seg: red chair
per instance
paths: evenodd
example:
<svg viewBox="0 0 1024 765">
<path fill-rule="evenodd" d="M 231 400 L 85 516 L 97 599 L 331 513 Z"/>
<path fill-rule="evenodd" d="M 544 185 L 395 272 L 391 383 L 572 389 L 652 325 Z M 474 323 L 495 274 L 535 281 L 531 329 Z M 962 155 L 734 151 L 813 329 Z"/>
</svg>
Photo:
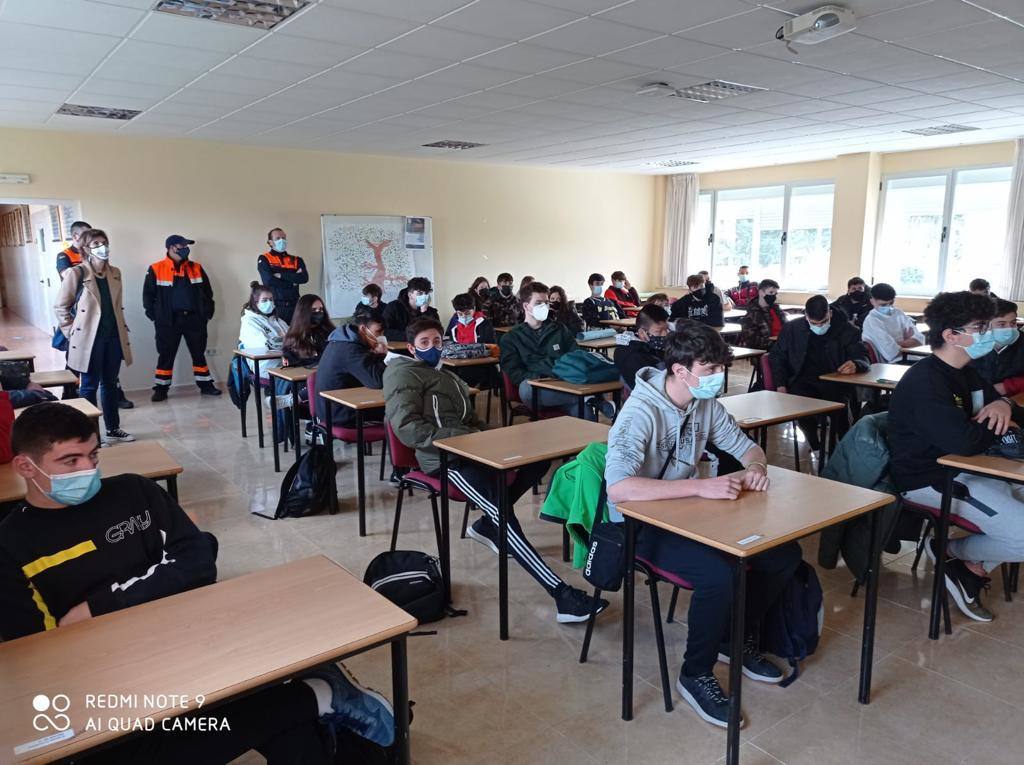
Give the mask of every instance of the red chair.
<svg viewBox="0 0 1024 765">
<path fill-rule="evenodd" d="M 521 416 L 529 418 L 533 413 L 529 405 L 520 398 L 517 385 L 516 387 L 512 382 L 506 372 L 502 372 L 503 393 L 502 420 L 503 427 L 513 424 L 514 417 Z M 538 419 L 551 419 L 557 417 L 565 416 L 565 412 L 561 409 L 549 408 L 541 408 L 537 413 Z"/>
<path fill-rule="evenodd" d="M 366 454 L 372 454 L 371 444 L 380 442 L 382 445 L 379 476 L 379 480 L 384 481 L 385 463 L 387 452 L 387 444 L 384 425 L 376 423 L 365 423 L 363 429 L 363 443 L 359 448 L 367 448 Z M 316 413 L 316 406 L 318 391 L 316 384 L 317 374 L 314 370 L 307 379 L 307 384 L 311 413 L 315 426 L 322 429 L 327 425 L 320 421 Z M 358 444 L 358 430 L 354 427 L 333 426 L 331 431 L 332 437 L 345 443 Z"/>
<path fill-rule="evenodd" d="M 866 349 L 869 362 L 872 364 L 880 363 L 880 357 L 876 347 L 875 347 L 873 343 L 867 340 L 861 340 Z"/>
</svg>

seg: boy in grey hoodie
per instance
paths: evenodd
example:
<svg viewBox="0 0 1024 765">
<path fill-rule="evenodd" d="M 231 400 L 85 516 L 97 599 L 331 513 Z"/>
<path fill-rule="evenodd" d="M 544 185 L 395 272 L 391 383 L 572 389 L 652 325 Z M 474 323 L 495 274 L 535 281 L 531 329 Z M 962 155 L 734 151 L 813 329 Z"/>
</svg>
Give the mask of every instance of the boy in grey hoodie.
<svg viewBox="0 0 1024 765">
<path fill-rule="evenodd" d="M 609 502 L 695 498 L 735 500 L 742 491 L 766 491 L 769 485 L 764 452 L 742 432 L 732 417 L 715 398 L 721 389 L 730 350 L 716 330 L 691 320 L 681 320 L 666 342 L 664 372 L 647 366 L 636 374 L 636 386 L 610 431 L 605 473 Z M 689 606 L 687 648 L 676 688 L 703 720 L 727 728 L 728 701 L 712 672 L 715 661 L 729 662 L 729 636 L 733 583 L 733 564 L 722 552 L 651 526 L 641 526 L 637 535 L 637 556 L 692 583 L 695 589 Z M 755 627 L 793 575 L 802 557 L 798 543 L 792 542 L 751 558 L 747 583 L 746 624 Z M 711 478 L 698 478 L 699 461 L 709 443 L 740 461 L 743 471 Z M 742 660 L 745 676 L 774 684 L 784 679 L 781 671 L 758 652 L 755 642 L 748 636 Z M 611 508 L 611 520 L 621 520 L 621 515 Z M 722 513 L 730 510 L 723 502 Z"/>
</svg>

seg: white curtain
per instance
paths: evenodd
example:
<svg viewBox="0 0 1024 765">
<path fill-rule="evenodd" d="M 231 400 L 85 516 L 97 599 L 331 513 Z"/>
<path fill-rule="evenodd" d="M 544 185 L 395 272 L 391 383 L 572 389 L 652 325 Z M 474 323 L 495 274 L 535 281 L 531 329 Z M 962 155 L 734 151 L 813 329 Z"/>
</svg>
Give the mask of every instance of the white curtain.
<svg viewBox="0 0 1024 765">
<path fill-rule="evenodd" d="M 662 286 L 685 286 L 696 223 L 699 188 L 699 179 L 695 173 L 668 176 L 665 200 L 665 226 L 663 246 L 663 267 Z"/>
<path fill-rule="evenodd" d="M 1009 299 L 1016 300 L 1024 299 L 1024 138 L 1018 138 L 1016 142 L 1015 159 L 1009 202 L 1007 230 L 1005 244 L 1005 261 L 1008 272 L 1007 279 L 1009 286 Z"/>
</svg>

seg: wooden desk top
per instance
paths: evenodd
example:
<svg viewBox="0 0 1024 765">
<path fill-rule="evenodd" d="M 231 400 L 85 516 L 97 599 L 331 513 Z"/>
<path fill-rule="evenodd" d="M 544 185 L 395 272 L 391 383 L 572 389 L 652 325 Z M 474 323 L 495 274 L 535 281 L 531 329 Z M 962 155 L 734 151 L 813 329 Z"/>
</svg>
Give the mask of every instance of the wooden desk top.
<svg viewBox="0 0 1024 765">
<path fill-rule="evenodd" d="M 53 387 L 77 384 L 79 379 L 73 372 L 67 369 L 62 370 L 40 371 L 30 373 L 30 381 L 43 387 Z"/>
<path fill-rule="evenodd" d="M 893 390 L 902 377 L 911 367 L 903 365 L 891 364 L 872 364 L 869 370 L 863 373 L 858 373 L 850 375 L 842 375 L 835 373 L 823 375 L 819 378 L 828 381 L 887 390 Z"/>
<path fill-rule="evenodd" d="M 718 330 L 721 334 L 731 334 L 738 333 L 742 331 L 741 325 L 734 323 L 726 323 L 723 327 Z"/>
<path fill-rule="evenodd" d="M 82 412 L 92 419 L 97 419 L 102 414 L 99 409 L 84 398 L 74 398 L 52 403 L 61 403 L 72 407 Z M 15 410 L 15 420 L 31 407 L 20 408 Z"/>
<path fill-rule="evenodd" d="M 756 357 L 763 355 L 768 352 L 761 349 L 750 348 L 737 346 L 730 346 L 732 353 L 732 359 L 733 361 Z"/>
<path fill-rule="evenodd" d="M 142 441 L 129 444 L 122 444 L 101 449 L 98 456 L 101 475 L 105 477 L 127 474 L 136 474 L 155 479 L 181 474 L 184 468 L 156 441 Z M 0 465 L 0 502 L 16 501 L 24 498 L 26 491 L 25 481 L 14 470 L 11 463 Z"/>
<path fill-rule="evenodd" d="M 276 367 L 268 370 L 268 375 L 292 382 L 292 381 L 303 382 L 317 369 L 308 367 L 296 366 L 291 366 L 287 367 Z"/>
<path fill-rule="evenodd" d="M 600 320 L 601 325 L 617 328 L 622 328 L 629 329 L 635 327 L 635 319 L 631 318 L 627 318 L 623 319 L 618 319 Z"/>
<path fill-rule="evenodd" d="M 36 354 L 30 351 L 6 350 L 8 351 L 0 351 L 0 362 L 15 361 L 27 361 L 36 359 Z"/>
<path fill-rule="evenodd" d="M 387 342 L 387 346 L 389 350 L 396 352 L 404 352 L 408 353 L 408 343 L 404 341 L 396 341 L 392 340 Z"/>
<path fill-rule="evenodd" d="M 933 355 L 933 351 L 930 345 L 921 345 L 910 348 L 903 349 L 903 354 L 914 356 L 926 356 Z"/>
<path fill-rule="evenodd" d="M 801 417 L 817 415 L 842 409 L 845 405 L 841 403 L 773 391 L 762 391 L 751 392 L 722 397 L 717 399 L 735 419 L 741 428 L 750 429 L 792 421 Z"/>
<path fill-rule="evenodd" d="M 779 309 L 784 312 L 794 312 L 805 313 L 805 306 L 800 304 L 778 304 Z"/>
<path fill-rule="evenodd" d="M 621 390 L 623 386 L 622 382 L 618 380 L 604 383 L 584 384 L 578 384 L 558 379 L 541 378 L 528 381 L 531 386 L 580 396 L 587 395 L 593 395 Z"/>
<path fill-rule="evenodd" d="M 109 717 L 165 719 L 184 711 L 158 699 L 145 700 L 145 694 L 187 694 L 191 699 L 204 694 L 206 705 L 294 675 L 312 667 L 412 630 L 418 622 L 327 557 L 316 556 L 253 573 L 0 645 L 0 672 L 6 689 L 0 701 L 0 746 L 6 759 L 15 747 L 46 735 L 34 730 L 32 699 L 37 694 L 67 694 L 71 703 L 68 712 L 76 737 L 24 755 L 18 762 L 40 762 L 82 751 L 120 735 L 103 729 Z M 109 709 L 86 708 L 85 694 L 134 694 L 139 702 L 131 708 Z M 84 730 L 89 718 L 96 719 L 101 730 Z"/>
<path fill-rule="evenodd" d="M 619 503 L 616 508 L 624 515 L 708 545 L 738 557 L 749 557 L 890 503 L 894 499 L 890 495 L 769 465 L 770 489 L 766 492 L 744 492 L 734 501 L 697 498 Z"/>
<path fill-rule="evenodd" d="M 384 407 L 383 391 L 379 389 L 372 389 L 364 387 L 355 387 L 347 389 L 338 389 L 318 392 L 320 396 L 332 402 L 357 410 Z"/>
<path fill-rule="evenodd" d="M 616 337 L 607 337 L 590 340 L 577 340 L 577 346 L 582 349 L 597 350 L 615 347 L 616 345 Z"/>
<path fill-rule="evenodd" d="M 463 367 L 481 366 L 490 365 L 497 365 L 500 359 L 491 355 L 486 357 L 466 359 L 442 359 L 443 366 L 456 368 Z"/>
<path fill-rule="evenodd" d="M 610 426 L 570 417 L 558 417 L 551 419 L 531 422 L 434 441 L 434 446 L 452 453 L 496 469 L 510 469 L 546 460 L 577 453 L 593 442 L 607 441 Z"/>
<path fill-rule="evenodd" d="M 972 456 L 946 455 L 937 460 L 940 465 L 972 471 L 995 477 L 1024 482 L 1024 462 L 997 456 L 979 455 Z"/>
<path fill-rule="evenodd" d="M 495 327 L 494 330 L 497 334 L 502 334 L 506 333 L 510 331 L 514 328 L 514 324 L 513 326 Z"/>
<path fill-rule="evenodd" d="M 741 319 L 747 315 L 747 311 L 742 309 L 734 309 L 736 308 L 723 312 L 723 317 L 726 321 L 733 319 Z"/>
<path fill-rule="evenodd" d="M 264 350 L 262 351 L 253 351 L 242 349 L 233 349 L 233 355 L 242 357 L 251 360 L 258 361 L 281 358 L 283 354 L 279 351 Z"/>
</svg>

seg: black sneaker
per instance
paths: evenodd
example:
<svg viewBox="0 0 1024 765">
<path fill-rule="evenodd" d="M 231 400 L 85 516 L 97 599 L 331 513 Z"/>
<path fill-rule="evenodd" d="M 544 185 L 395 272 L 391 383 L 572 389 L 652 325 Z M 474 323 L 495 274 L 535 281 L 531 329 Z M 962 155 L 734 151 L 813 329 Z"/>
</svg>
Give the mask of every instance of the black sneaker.
<svg viewBox="0 0 1024 765">
<path fill-rule="evenodd" d="M 392 704 L 387 698 L 372 689 L 362 686 L 344 665 L 331 663 L 304 673 L 303 678 L 324 680 L 330 686 L 332 693 L 332 712 L 320 717 L 321 722 L 332 727 L 343 727 L 383 747 L 391 746 L 394 742 L 395 726 Z"/>
<path fill-rule="evenodd" d="M 151 399 L 152 402 L 159 402 L 166 401 L 168 397 L 168 391 L 166 386 L 154 387 Z"/>
<path fill-rule="evenodd" d="M 200 394 L 206 396 L 218 396 L 222 395 L 222 391 L 215 387 L 212 383 L 200 387 Z"/>
<path fill-rule="evenodd" d="M 555 599 L 558 623 L 579 623 L 588 621 L 594 601 L 593 597 L 582 590 L 565 585 L 555 595 Z M 600 613 L 608 607 L 609 602 L 602 598 L 599 602 L 596 614 Z"/>
<path fill-rule="evenodd" d="M 703 720 L 721 728 L 727 728 L 729 715 L 729 701 L 714 675 L 710 672 L 696 677 L 690 677 L 680 674 L 677 680 L 676 687 L 683 698 Z M 745 723 L 741 715 L 740 723 L 741 727 Z"/>
<path fill-rule="evenodd" d="M 951 557 L 947 557 L 944 568 L 945 588 L 960 611 L 970 619 L 981 622 L 991 622 L 994 618 L 993 614 L 980 603 L 980 590 L 987 587 L 988 579 L 977 575 L 970 571 L 961 560 Z M 935 564 L 937 544 L 935 538 L 931 537 L 925 547 L 925 551 L 930 560 Z"/>
<path fill-rule="evenodd" d="M 758 649 L 753 638 L 748 637 L 743 648 L 742 672 L 747 677 L 753 680 L 773 684 L 780 683 L 784 678 L 784 673 L 773 663 L 766 658 Z M 726 664 L 730 663 L 729 646 L 725 645 L 720 648 L 717 660 Z"/>
<path fill-rule="evenodd" d="M 134 436 L 119 428 L 112 430 L 107 430 L 103 440 L 108 443 L 123 442 L 133 442 L 136 440 Z"/>
<path fill-rule="evenodd" d="M 613 402 L 602 397 L 598 397 L 597 402 L 598 408 L 601 414 L 603 414 L 609 421 L 614 421 L 617 412 L 617 408 Z"/>
<path fill-rule="evenodd" d="M 117 404 L 118 408 L 123 409 L 130 409 L 134 408 L 134 403 L 125 397 L 123 391 L 119 391 L 119 398 Z"/>
<path fill-rule="evenodd" d="M 489 548 L 496 556 L 499 552 L 498 541 L 498 529 L 487 516 L 482 516 L 467 528 L 467 536 Z M 511 557 L 511 552 L 507 554 Z"/>
</svg>

